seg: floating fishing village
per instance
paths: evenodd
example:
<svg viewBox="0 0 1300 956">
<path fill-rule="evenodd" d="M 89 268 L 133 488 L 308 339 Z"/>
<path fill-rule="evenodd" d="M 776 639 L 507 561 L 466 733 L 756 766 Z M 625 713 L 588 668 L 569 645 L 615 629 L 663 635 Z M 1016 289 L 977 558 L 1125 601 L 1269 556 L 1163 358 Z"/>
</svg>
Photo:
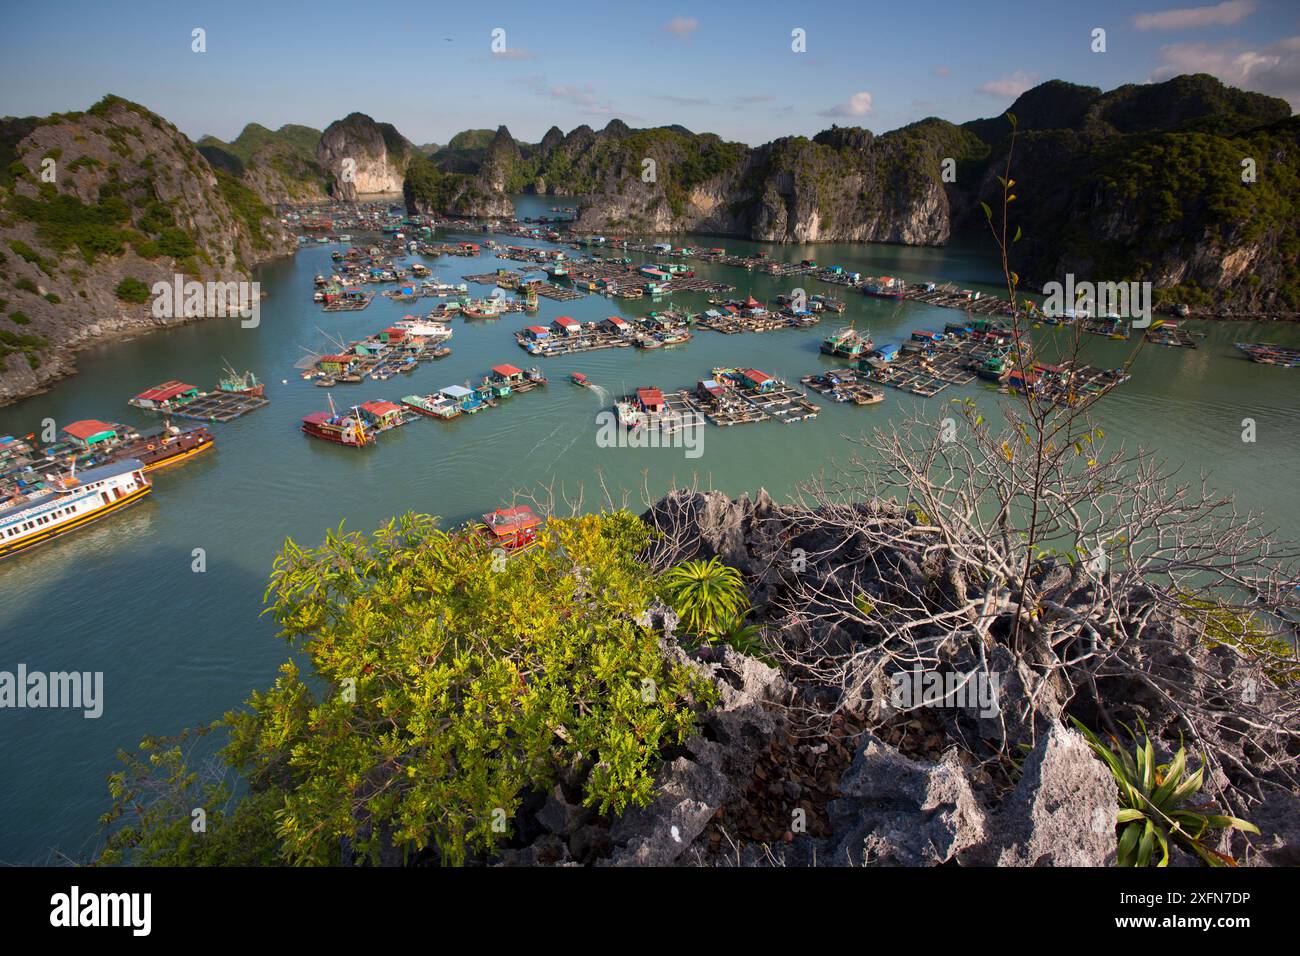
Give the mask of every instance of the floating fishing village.
<svg viewBox="0 0 1300 956">
<path fill-rule="evenodd" d="M 726 249 L 571 233 L 568 221 L 443 222 L 380 204 L 327 204 L 281 210 L 285 222 L 300 229 L 299 245 L 335 245 L 330 273 L 315 276 L 312 299 L 323 314 L 361 312 L 381 298 L 422 308 L 352 341 L 319 331 L 321 343 L 294 360 L 299 381 L 324 389 L 381 384 L 452 354 L 453 323 L 521 316 L 524 324 L 504 331 L 528 356 L 544 360 L 615 349 L 645 352 L 688 345 L 698 334 L 746 335 L 810 328 L 846 311 L 845 295 L 944 308 L 965 314 L 939 329 L 916 328 L 904 340 L 878 344 L 867 329 L 844 323 L 823 338 L 820 353 L 843 364 L 802 374 L 793 384 L 753 367 L 714 367 L 691 384 L 643 383 L 612 403 L 620 427 L 669 435 L 707 423 L 719 427 L 768 421 L 807 422 L 817 419 L 821 402 L 868 407 L 883 404 L 888 389 L 924 398 L 978 382 L 1056 404 L 1071 405 L 1128 381 L 1129 370 L 1037 359 L 1027 328 L 1076 326 L 1083 333 L 1127 341 L 1133 333 L 1129 320 L 1072 309 L 1049 315 L 1028 295 L 1021 300 L 1022 329 L 1011 329 L 1012 302 L 950 283 L 910 282 L 899 276 L 872 276 L 811 260 L 780 262 L 765 252 L 729 254 Z M 126 398 L 130 406 L 162 417 L 162 424 L 144 430 L 98 418 L 70 422 L 55 435 L 0 436 L 0 557 L 15 554 L 98 520 L 149 493 L 153 472 L 212 450 L 220 436 L 209 429 L 271 405 L 265 385 L 255 374 L 226 367 L 210 390 L 179 380 L 163 381 Z M 351 448 L 373 448 L 391 431 L 420 419 L 450 420 L 493 409 L 550 381 L 541 369 L 500 362 L 473 379 L 449 382 L 430 392 L 337 401 L 327 391 L 324 407 L 303 417 L 297 427 L 305 437 Z M 736 294 L 738 286 L 696 275 L 693 262 L 798 282 L 822 282 L 835 291 L 790 290 L 769 302 Z M 639 315 L 614 314 L 586 322 L 565 314 L 540 318 L 544 302 L 562 306 L 590 296 L 654 306 Z M 1146 344 L 1196 350 L 1199 335 L 1172 318 L 1158 320 L 1143 332 Z M 486 272 L 463 271 L 456 282 L 434 278 L 429 263 L 447 257 L 471 261 L 486 254 L 517 265 Z M 1237 350 L 1250 361 L 1281 368 L 1300 368 L 1300 350 L 1263 343 L 1237 343 Z M 672 303 L 674 295 L 707 295 L 706 307 L 694 312 Z M 569 372 L 567 381 L 595 388 L 583 373 Z"/>
</svg>

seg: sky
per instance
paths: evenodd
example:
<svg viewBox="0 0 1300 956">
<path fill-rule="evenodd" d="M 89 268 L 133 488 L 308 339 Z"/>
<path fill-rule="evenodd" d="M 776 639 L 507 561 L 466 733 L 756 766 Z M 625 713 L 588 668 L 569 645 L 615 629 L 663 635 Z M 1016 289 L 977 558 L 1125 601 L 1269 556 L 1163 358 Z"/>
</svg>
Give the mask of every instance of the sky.
<svg viewBox="0 0 1300 956">
<path fill-rule="evenodd" d="M 933 115 L 957 122 L 1001 114 L 1023 90 L 1051 78 L 1109 89 L 1190 72 L 1210 72 L 1231 85 L 1279 96 L 1300 107 L 1300 4 L 1293 0 L 1230 0 L 1202 5 L 1154 0 L 943 0 L 808 2 L 562 2 L 556 3 L 291 0 L 202 2 L 139 0 L 0 0 L 0 115 L 25 116 L 84 109 L 109 91 L 140 103 L 168 118 L 194 140 L 206 133 L 230 140 L 250 121 L 272 128 L 291 122 L 321 128 L 355 110 L 393 124 L 414 143 L 444 143 L 459 130 L 507 125 L 517 139 L 536 143 L 550 126 L 600 128 L 616 117 L 635 127 L 675 124 L 755 145 L 785 135 L 811 135 L 834 124 L 866 127 L 878 133 Z M 1093 52 L 1096 29 L 1104 30 L 1105 52 Z M 204 52 L 196 52 L 195 30 L 202 30 Z"/>
</svg>

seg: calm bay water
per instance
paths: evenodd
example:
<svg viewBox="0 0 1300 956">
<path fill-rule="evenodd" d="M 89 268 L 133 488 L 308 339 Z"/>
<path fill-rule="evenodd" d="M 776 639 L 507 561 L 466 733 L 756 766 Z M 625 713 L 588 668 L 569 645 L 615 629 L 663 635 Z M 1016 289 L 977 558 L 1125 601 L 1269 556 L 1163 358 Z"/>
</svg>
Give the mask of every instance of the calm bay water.
<svg viewBox="0 0 1300 956">
<path fill-rule="evenodd" d="M 646 352 L 622 349 L 540 361 L 520 351 L 511 332 L 567 313 L 584 321 L 612 314 L 641 315 L 657 306 L 591 296 L 568 304 L 543 300 L 536 320 L 515 314 L 496 321 L 454 322 L 453 355 L 402 377 L 331 389 L 337 403 L 392 399 L 478 378 L 496 363 L 541 364 L 553 383 L 487 412 L 446 423 L 421 419 L 382 437 L 378 447 L 361 452 L 312 441 L 297 431 L 302 415 L 326 407 L 326 393 L 299 378 L 294 361 L 326 344 L 323 333 L 346 340 L 360 338 L 415 310 L 381 297 L 361 313 L 324 314 L 311 301 L 313 276 L 330 271 L 332 246 L 313 246 L 260 270 L 265 299 L 259 329 L 242 329 L 237 320 L 217 320 L 94 347 L 78 357 L 79 374 L 48 393 L 0 410 L 0 434 L 28 434 L 49 416 L 61 425 L 85 417 L 152 425 L 155 419 L 124 404 L 138 390 L 173 377 L 211 388 L 224 360 L 267 381 L 271 406 L 231 423 L 213 426 L 217 450 L 188 464 L 155 474 L 155 493 L 139 506 L 98 526 L 0 565 L 0 669 L 104 671 L 104 716 L 90 721 L 79 712 L 0 710 L 0 863 L 50 863 L 55 849 L 75 856 L 91 845 L 98 815 L 109 807 L 104 776 L 116 769 L 115 750 L 217 717 L 272 680 L 287 651 L 259 611 L 271 561 L 286 537 L 314 545 L 333 524 L 368 530 L 403 510 L 423 510 L 455 523 L 489 510 L 518 491 L 553 482 L 594 502 L 597 473 L 611 487 L 660 491 L 692 479 L 735 495 L 764 487 L 779 500 L 833 457 L 845 459 L 851 450 L 843 437 L 892 420 L 926 403 L 890 389 L 883 404 L 868 409 L 823 402 L 819 419 L 787 426 L 772 422 L 705 431 L 702 457 L 688 460 L 680 449 L 597 448 L 595 415 L 615 396 L 642 385 L 688 387 L 718 365 L 749 365 L 790 380 L 836 364 L 817 352 L 821 337 L 851 318 L 882 342 L 903 340 L 914 327 L 940 327 L 960 314 L 922 305 L 889 303 L 843 292 L 849 311 L 810 329 L 728 337 L 702 330 L 689 345 Z M 1198 351 L 1146 347 L 1132 380 L 1106 398 L 1096 415 L 1110 440 L 1142 445 L 1237 496 L 1243 507 L 1263 510 L 1287 537 L 1300 537 L 1294 487 L 1300 471 L 1300 430 L 1295 422 L 1300 373 L 1250 364 L 1231 347 L 1234 341 L 1264 340 L 1300 346 L 1300 330 L 1291 327 L 1188 323 L 1206 334 Z M 985 245 L 935 249 L 819 245 L 769 248 L 777 259 L 811 258 L 870 274 L 894 274 L 998 291 L 995 260 Z M 776 280 L 725 267 L 697 268 L 763 300 L 801 284 L 811 292 L 836 290 L 814 280 Z M 429 260 L 435 278 L 446 281 L 517 264 L 485 257 Z M 1133 345 L 1090 337 L 1086 359 L 1096 365 L 1119 365 Z M 985 387 L 943 391 L 930 406 L 970 394 L 992 411 L 1000 397 Z M 569 386 L 568 372 L 583 371 L 604 393 Z M 549 201 L 523 198 L 520 215 L 545 215 Z M 1256 420 L 1257 443 L 1241 442 L 1242 419 Z M 683 295 L 675 304 L 702 311 L 707 295 Z M 759 247 L 731 239 L 707 241 L 737 252 Z M 206 551 L 206 573 L 191 570 L 196 547 Z M 1069 334 L 1043 328 L 1039 340 Z"/>
</svg>

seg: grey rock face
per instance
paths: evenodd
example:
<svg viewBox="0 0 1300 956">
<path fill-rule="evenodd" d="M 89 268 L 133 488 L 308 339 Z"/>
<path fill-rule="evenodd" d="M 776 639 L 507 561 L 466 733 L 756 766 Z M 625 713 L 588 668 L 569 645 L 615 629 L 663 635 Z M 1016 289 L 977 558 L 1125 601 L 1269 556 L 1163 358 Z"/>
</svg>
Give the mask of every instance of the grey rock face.
<svg viewBox="0 0 1300 956">
<path fill-rule="evenodd" d="M 949 750 L 938 763 L 911 760 L 871 735 L 840 783 L 843 798 L 832 802 L 828 808 L 835 832 L 832 865 L 934 865 L 951 861 L 958 853 L 984 841 L 986 819 L 955 750 Z"/>
<path fill-rule="evenodd" d="M 1002 804 L 991 820 L 989 845 L 973 859 L 1002 866 L 1110 866 L 1116 859 L 1115 813 L 1117 809 L 1116 786 L 1107 768 L 1097 759 L 1082 735 L 1055 721 L 1025 761 L 1022 779 Z"/>
</svg>

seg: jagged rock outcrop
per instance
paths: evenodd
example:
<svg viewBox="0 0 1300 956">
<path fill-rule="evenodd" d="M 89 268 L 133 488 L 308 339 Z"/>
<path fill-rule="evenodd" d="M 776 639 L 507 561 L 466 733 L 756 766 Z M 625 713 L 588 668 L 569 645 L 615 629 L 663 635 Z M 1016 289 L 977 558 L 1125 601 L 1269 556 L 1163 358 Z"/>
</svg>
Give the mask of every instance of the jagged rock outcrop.
<svg viewBox="0 0 1300 956">
<path fill-rule="evenodd" d="M 396 194 L 402 192 L 408 163 L 417 152 L 412 144 L 390 124 L 377 122 L 369 116 L 361 113 L 354 113 L 329 125 L 321 135 L 316 155 L 317 161 L 334 179 L 337 197 L 354 201 L 359 194 Z"/>
<path fill-rule="evenodd" d="M 322 132 L 305 126 L 285 125 L 274 131 L 250 122 L 233 142 L 226 143 L 211 136 L 202 137 L 197 144 L 200 153 L 214 166 L 240 178 L 268 203 L 318 202 L 327 198 L 332 183 L 329 175 L 315 159 Z"/>
<path fill-rule="evenodd" d="M 102 337 L 190 321 L 180 316 L 154 317 L 148 289 L 157 281 L 172 282 L 177 274 L 202 281 L 247 281 L 252 264 L 293 250 L 293 240 L 263 200 L 240 179 L 209 164 L 188 139 L 170 123 L 141 106 L 110 95 L 85 112 L 0 122 L 0 152 L 14 157 L 0 177 L 0 391 L 0 405 L 32 393 L 74 370 L 75 349 Z"/>
</svg>

